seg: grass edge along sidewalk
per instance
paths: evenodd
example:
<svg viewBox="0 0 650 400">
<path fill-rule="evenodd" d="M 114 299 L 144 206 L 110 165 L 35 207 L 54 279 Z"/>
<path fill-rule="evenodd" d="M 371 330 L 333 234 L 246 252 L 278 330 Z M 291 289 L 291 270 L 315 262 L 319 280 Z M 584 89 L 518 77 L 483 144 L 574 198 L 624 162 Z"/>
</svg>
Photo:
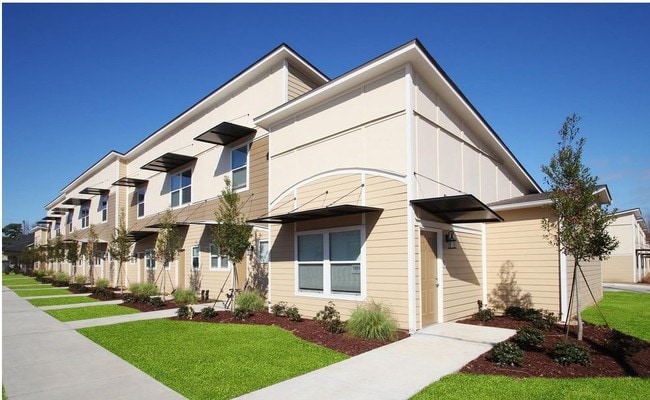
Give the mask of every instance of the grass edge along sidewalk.
<svg viewBox="0 0 650 400">
<path fill-rule="evenodd" d="M 83 307 L 69 308 L 44 311 L 61 322 L 66 322 L 107 317 L 121 315 L 136 314 L 140 312 L 136 309 L 113 304 L 105 304 Z"/>
</svg>

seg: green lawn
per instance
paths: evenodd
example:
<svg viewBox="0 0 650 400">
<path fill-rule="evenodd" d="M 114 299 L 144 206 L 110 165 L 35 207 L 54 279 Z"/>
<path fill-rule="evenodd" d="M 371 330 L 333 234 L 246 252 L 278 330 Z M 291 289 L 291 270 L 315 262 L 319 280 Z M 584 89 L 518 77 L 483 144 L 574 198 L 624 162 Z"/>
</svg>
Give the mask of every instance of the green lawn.
<svg viewBox="0 0 650 400">
<path fill-rule="evenodd" d="M 41 283 L 34 278 L 22 275 L 18 275 L 12 274 L 7 275 L 3 274 L 2 277 L 2 285 L 6 286 L 14 284 L 39 284 Z"/>
<path fill-rule="evenodd" d="M 299 339 L 292 334 L 277 327 L 228 324 L 216 324 L 161 320 L 150 320 L 81 329 L 80 333 L 101 345 L 189 399 L 229 399 L 343 360 L 347 356 Z"/>
<path fill-rule="evenodd" d="M 579 400 L 586 399 L 595 400 L 616 398 L 630 400 L 644 400 L 650 397 L 650 380 L 641 378 L 598 378 L 566 379 L 532 378 L 521 379 L 499 376 L 463 374 L 454 374 L 443 378 L 439 381 L 429 386 L 412 398 L 414 400 L 437 399 L 456 400 L 465 400 L 524 399 L 528 400 L 537 399 L 543 400 L 552 399 Z"/>
<path fill-rule="evenodd" d="M 81 296 L 75 296 L 71 297 L 45 298 L 32 299 L 28 300 L 31 304 L 37 307 L 72 304 L 98 302 L 99 300 L 93 298 Z"/>
<path fill-rule="evenodd" d="M 601 310 L 610 326 L 611 327 L 627 334 L 650 341 L 650 294 L 644 293 L 618 292 L 604 292 L 604 298 L 599 304 Z M 584 320 L 594 324 L 603 325 L 604 321 L 596 307 L 590 307 L 582 313 Z"/>
<path fill-rule="evenodd" d="M 18 283 L 14 284 L 7 284 L 3 285 L 13 290 L 18 289 L 22 290 L 27 289 L 40 289 L 38 288 L 45 289 L 54 287 L 50 284 L 43 284 L 41 283 L 37 284 L 33 284 Z"/>
<path fill-rule="evenodd" d="M 67 295 L 72 295 L 73 293 L 66 289 L 54 288 L 46 290 L 36 289 L 12 289 L 17 295 L 21 297 L 44 296 Z"/>
<path fill-rule="evenodd" d="M 102 305 L 65 309 L 45 311 L 55 318 L 63 322 L 89 319 L 120 315 L 139 313 L 139 311 L 135 309 L 118 305 Z"/>
</svg>

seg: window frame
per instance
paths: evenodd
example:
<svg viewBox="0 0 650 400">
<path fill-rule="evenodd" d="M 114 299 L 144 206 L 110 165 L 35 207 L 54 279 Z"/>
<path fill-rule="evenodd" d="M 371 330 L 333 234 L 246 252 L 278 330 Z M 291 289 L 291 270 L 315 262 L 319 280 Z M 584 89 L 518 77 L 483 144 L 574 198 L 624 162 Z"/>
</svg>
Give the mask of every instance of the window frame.
<svg viewBox="0 0 650 400">
<path fill-rule="evenodd" d="M 66 220 L 67 233 L 72 233 L 73 231 L 73 226 L 74 210 L 70 210 L 67 215 Z"/>
<path fill-rule="evenodd" d="M 200 245 L 196 245 L 191 247 L 191 269 L 194 270 L 200 270 L 201 268 L 201 259 L 200 254 L 201 256 Z M 197 264 L 195 267 L 194 262 L 195 258 L 197 260 Z M 197 254 L 195 256 L 194 253 L 195 249 L 197 250 Z"/>
<path fill-rule="evenodd" d="M 366 255 L 366 231 L 364 225 L 355 225 L 332 228 L 295 232 L 294 237 L 294 291 L 296 296 L 324 298 L 330 299 L 353 300 L 365 300 L 367 293 L 367 289 L 366 282 L 367 278 Z M 360 267 L 360 289 L 359 293 L 349 293 L 332 291 L 331 275 L 332 265 L 350 263 L 349 261 L 336 261 L 332 262 L 330 259 L 329 237 L 331 233 L 345 232 L 358 231 L 360 242 L 360 250 L 358 263 Z M 323 261 L 299 261 L 298 254 L 298 237 L 305 235 L 316 235 L 321 234 L 323 242 Z M 323 274 L 323 291 L 300 289 L 299 272 L 299 268 L 300 264 L 322 264 Z"/>
<path fill-rule="evenodd" d="M 248 141 L 238 146 L 233 146 L 230 150 L 230 178 L 232 186 L 232 190 L 235 192 L 239 192 L 244 191 L 249 189 L 250 175 L 250 157 L 251 143 L 252 142 Z M 233 167 L 233 156 L 234 152 L 244 147 L 246 147 L 246 161 L 244 165 L 237 168 Z M 245 185 L 239 187 L 235 187 L 234 174 L 237 171 L 243 170 L 241 169 L 246 169 L 246 180 Z"/>
<path fill-rule="evenodd" d="M 144 256 L 145 270 L 156 270 L 156 261 L 155 254 L 153 249 L 146 249 L 144 252 Z"/>
<path fill-rule="evenodd" d="M 109 195 L 107 194 L 104 194 L 100 195 L 99 203 L 100 219 L 102 223 L 107 222 L 108 218 L 108 207 Z"/>
<path fill-rule="evenodd" d="M 79 218 L 81 221 L 81 228 L 83 229 L 88 227 L 89 225 L 89 217 L 90 205 L 89 203 L 85 203 L 85 204 L 80 206 L 80 209 Z"/>
<path fill-rule="evenodd" d="M 173 209 L 183 207 L 192 203 L 192 184 L 193 168 L 187 168 L 175 173 L 170 175 L 170 207 Z M 190 180 L 189 185 L 183 186 L 183 175 L 187 172 L 189 172 L 189 178 Z M 174 177 L 178 177 L 180 180 L 180 186 L 176 189 L 173 188 Z M 179 199 L 179 204 L 175 205 L 173 203 L 173 196 L 177 191 Z M 184 202 L 184 197 L 185 189 L 189 189 L 189 199 Z"/>
<path fill-rule="evenodd" d="M 268 264 L 270 261 L 270 253 L 269 240 L 267 239 L 262 239 L 258 241 L 256 256 L 260 263 L 264 264 Z M 262 243 L 266 244 L 266 255 L 265 260 L 262 256 Z"/>
<path fill-rule="evenodd" d="M 146 188 L 137 188 L 135 192 L 136 200 L 136 218 L 143 218 L 145 215 L 145 206 L 146 192 Z M 142 201 L 140 201 L 140 194 L 142 194 Z M 140 210 L 140 206 L 142 206 L 142 213 Z"/>
<path fill-rule="evenodd" d="M 213 253 L 213 249 L 219 249 L 214 243 L 209 243 L 209 269 L 212 271 L 225 271 L 229 270 L 232 266 L 232 262 L 228 259 L 221 255 L 217 252 Z M 217 258 L 218 266 L 216 267 L 213 266 L 213 258 Z M 226 266 L 223 266 L 223 260 L 227 259 Z"/>
</svg>

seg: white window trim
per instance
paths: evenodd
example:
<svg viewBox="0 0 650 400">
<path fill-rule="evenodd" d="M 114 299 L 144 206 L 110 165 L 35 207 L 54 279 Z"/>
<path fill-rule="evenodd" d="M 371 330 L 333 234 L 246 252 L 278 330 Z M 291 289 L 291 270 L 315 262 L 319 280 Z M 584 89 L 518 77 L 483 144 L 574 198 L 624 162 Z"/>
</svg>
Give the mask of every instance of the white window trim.
<svg viewBox="0 0 650 400">
<path fill-rule="evenodd" d="M 136 200 L 136 218 L 139 219 L 144 218 L 146 214 L 146 189 L 144 188 L 136 188 L 135 192 Z M 141 216 L 139 212 L 139 207 L 141 203 L 143 205 L 143 212 Z M 143 201 L 141 202 L 139 200 L 139 193 L 142 192 L 143 194 Z"/>
<path fill-rule="evenodd" d="M 156 264 L 155 254 L 153 249 L 148 249 L 144 251 L 144 262 L 145 270 L 156 270 Z M 152 261 L 151 264 L 153 264 L 153 268 L 151 268 L 147 265 L 147 261 L 148 259 Z"/>
<path fill-rule="evenodd" d="M 232 267 L 232 263 L 228 258 L 227 267 L 220 267 L 222 266 L 214 267 L 212 265 L 212 248 L 217 246 L 212 243 L 211 242 L 208 249 L 209 261 L 209 269 L 212 271 L 227 271 L 231 269 Z M 219 259 L 219 265 L 221 265 L 221 258 L 224 256 L 218 255 L 217 256 Z"/>
<path fill-rule="evenodd" d="M 201 252 L 199 244 L 194 246 L 192 246 L 191 251 L 191 261 L 190 266 L 192 270 L 200 270 L 201 268 Z M 198 249 L 198 253 L 196 257 L 198 260 L 197 266 L 195 267 L 193 262 L 195 257 L 194 254 L 194 249 Z"/>
<path fill-rule="evenodd" d="M 81 224 L 81 228 L 84 229 L 88 227 L 89 227 L 89 222 L 90 206 L 89 204 L 80 207 L 79 218 Z M 84 216 L 83 210 L 85 209 L 86 211 L 86 215 Z M 85 219 L 85 223 L 84 225 L 84 221 Z"/>
<path fill-rule="evenodd" d="M 191 182 L 189 186 L 190 190 L 190 201 L 182 204 L 182 191 L 187 186 L 182 186 L 178 189 L 179 195 L 179 203 L 177 206 L 173 206 L 171 201 L 172 197 L 172 193 L 176 191 L 172 189 L 172 179 L 169 180 L 170 190 L 169 194 L 170 198 L 170 209 L 177 209 L 185 207 L 191 204 L 194 198 L 193 187 L 193 179 L 194 177 L 193 168 L 184 168 L 170 175 L 170 179 L 177 175 L 181 178 L 182 183 L 182 174 L 185 172 L 190 171 L 190 178 Z"/>
<path fill-rule="evenodd" d="M 230 150 L 230 179 L 233 186 L 233 192 L 240 192 L 248 190 L 250 185 L 250 159 L 251 141 L 249 141 L 237 146 L 233 146 Z M 234 186 L 233 174 L 234 170 L 232 166 L 233 159 L 232 155 L 234 151 L 245 146 L 247 147 L 246 172 L 246 185 L 243 187 L 235 189 Z M 237 169 L 243 168 L 242 166 Z"/>
<path fill-rule="evenodd" d="M 260 249 L 261 251 L 261 243 L 266 243 L 267 247 L 267 259 L 265 263 L 266 264 L 268 264 L 270 260 L 270 253 L 269 240 L 267 239 L 262 239 L 258 241 L 257 249 L 257 253 L 256 256 L 258 260 L 262 261 L 261 258 Z"/>
<path fill-rule="evenodd" d="M 103 224 L 103 222 L 107 222 L 108 218 L 108 207 L 109 195 L 107 194 L 105 195 L 101 195 L 100 198 L 100 220 Z M 105 206 L 102 206 L 102 204 L 104 197 L 106 200 Z"/>
<path fill-rule="evenodd" d="M 296 296 L 305 297 L 331 299 L 349 300 L 362 301 L 366 299 L 367 291 L 366 242 L 366 233 L 365 226 L 360 225 L 354 226 L 345 226 L 335 228 L 294 232 L 294 292 Z M 331 293 L 331 266 L 329 260 L 323 260 L 323 292 L 309 291 L 299 289 L 299 271 L 298 250 L 298 236 L 313 234 L 327 234 L 324 244 L 329 244 L 328 237 L 330 233 L 351 231 L 359 229 L 361 238 L 360 261 L 359 259 L 361 276 L 360 283 L 360 294 Z"/>
</svg>

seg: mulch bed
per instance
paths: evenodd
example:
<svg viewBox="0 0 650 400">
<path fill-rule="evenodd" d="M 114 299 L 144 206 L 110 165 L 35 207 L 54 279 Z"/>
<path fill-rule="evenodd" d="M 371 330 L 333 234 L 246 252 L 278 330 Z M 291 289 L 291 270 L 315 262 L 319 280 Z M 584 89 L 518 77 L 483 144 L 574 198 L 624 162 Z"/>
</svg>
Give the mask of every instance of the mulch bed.
<svg viewBox="0 0 650 400">
<path fill-rule="evenodd" d="M 217 316 L 204 320 L 200 314 L 194 314 L 193 319 L 189 320 L 184 318 L 173 317 L 172 319 L 189 322 L 225 323 L 240 324 L 267 325 L 280 327 L 307 341 L 323 346 L 350 356 L 354 356 L 390 343 L 385 341 L 374 341 L 361 339 L 352 337 L 344 333 L 337 334 L 326 331 L 319 322 L 308 319 L 304 319 L 299 322 L 290 321 L 284 317 L 279 317 L 267 312 L 257 312 L 250 317 L 243 320 L 235 319 L 230 311 L 218 311 Z M 398 340 L 408 337 L 408 333 L 403 331 L 398 331 Z"/>
<path fill-rule="evenodd" d="M 545 341 L 540 349 L 525 349 L 524 359 L 521 367 L 501 366 L 487 360 L 487 353 L 479 357 L 465 366 L 460 372 L 478 374 L 505 375 L 515 377 L 577 378 L 588 377 L 624 377 L 628 376 L 650 378 L 650 343 L 635 339 L 631 339 L 641 350 L 631 356 L 610 353 L 605 346 L 605 342 L 612 337 L 613 332 L 606 327 L 593 325 L 585 322 L 583 332 L 583 341 L 577 341 L 577 326 L 571 326 L 568 341 L 574 344 L 588 349 L 591 355 L 591 365 L 585 366 L 574 364 L 563 366 L 553 361 L 551 354 L 554 345 L 559 341 L 564 340 L 566 331 L 563 324 L 558 325 L 545 333 Z M 492 321 L 483 322 L 474 317 L 459 322 L 470 324 L 515 329 L 531 324 L 505 317 L 495 317 Z"/>
</svg>

